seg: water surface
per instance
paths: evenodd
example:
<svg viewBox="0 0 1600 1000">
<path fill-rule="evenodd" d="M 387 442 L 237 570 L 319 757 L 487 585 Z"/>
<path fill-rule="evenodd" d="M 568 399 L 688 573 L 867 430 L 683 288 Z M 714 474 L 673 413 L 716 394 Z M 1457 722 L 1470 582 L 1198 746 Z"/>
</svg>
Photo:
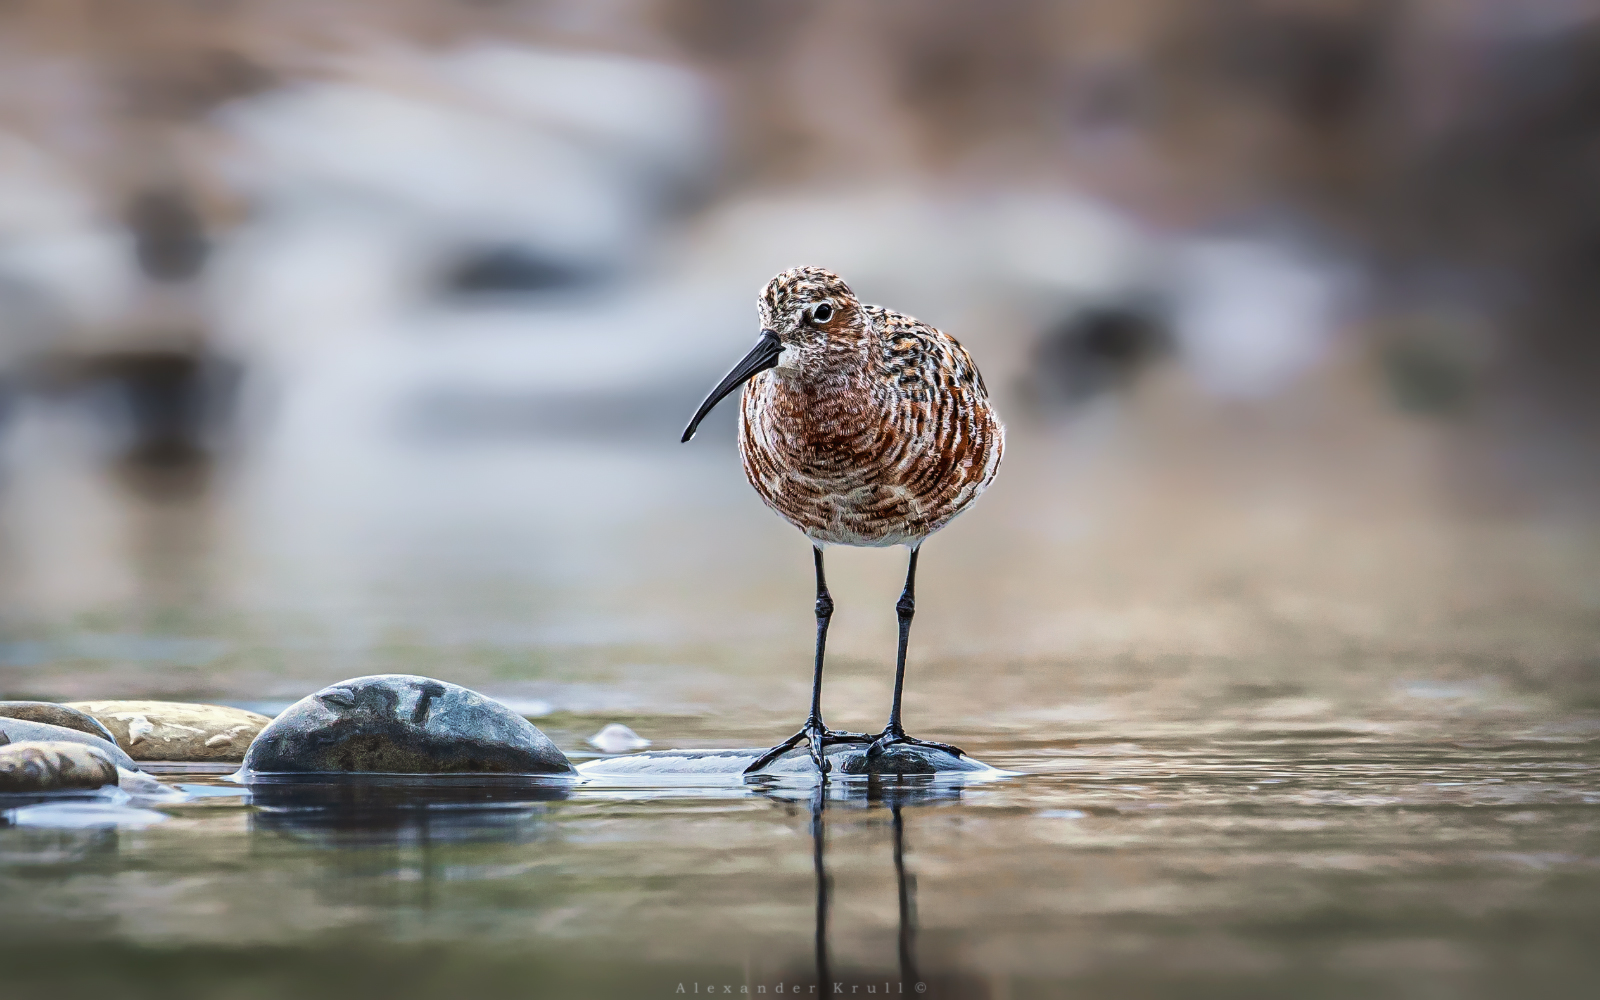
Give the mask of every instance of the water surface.
<svg viewBox="0 0 1600 1000">
<path fill-rule="evenodd" d="M 1468 733 L 1323 728 L 1162 725 L 1134 734 L 1057 738 L 978 733 L 969 751 L 1020 776 L 966 785 L 851 781 L 832 784 L 825 796 L 806 786 L 602 782 L 479 803 L 406 794 L 343 800 L 254 797 L 214 776 L 168 775 L 196 797 L 156 808 L 165 822 L 85 829 L 0 826 L 0 930 L 8 996 L 389 995 L 669 996 L 709 988 L 827 983 L 938 996 L 1576 996 L 1600 979 L 1593 943 L 1600 931 L 1600 741 L 1595 734 L 1481 726 Z"/>
</svg>

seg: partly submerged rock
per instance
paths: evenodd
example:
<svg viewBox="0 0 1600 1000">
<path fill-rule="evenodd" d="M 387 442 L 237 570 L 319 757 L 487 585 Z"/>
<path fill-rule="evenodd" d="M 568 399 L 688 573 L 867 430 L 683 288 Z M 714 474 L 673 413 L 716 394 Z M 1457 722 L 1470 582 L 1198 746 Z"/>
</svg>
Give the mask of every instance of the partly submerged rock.
<svg viewBox="0 0 1600 1000">
<path fill-rule="evenodd" d="M 134 802 L 143 803 L 157 803 L 167 800 L 186 800 L 189 796 L 181 790 L 164 784 L 146 772 L 118 768 L 119 778 L 118 784 L 120 789 L 129 794 Z"/>
<path fill-rule="evenodd" d="M 566 757 L 536 726 L 498 702 L 460 686 L 420 676 L 395 674 L 359 677 L 330 686 L 294 704 L 262 731 L 244 759 L 246 777 L 264 774 L 364 773 L 569 775 L 574 772 Z"/>
<path fill-rule="evenodd" d="M 643 778 L 706 775 L 738 775 L 765 751 L 759 749 L 722 749 L 718 750 L 662 750 L 590 761 L 579 766 L 578 771 L 585 776 L 635 776 Z M 868 758 L 864 744 L 844 744 L 830 747 L 826 753 L 834 775 L 928 775 L 995 772 L 994 768 L 972 758 L 929 748 L 906 745 L 893 747 L 876 758 Z M 802 747 L 785 754 L 759 773 L 768 776 L 816 776 L 817 770 L 808 752 Z"/>
<path fill-rule="evenodd" d="M 140 770 L 139 765 L 115 744 L 104 739 L 76 730 L 50 724 L 0 716 L 0 743 L 32 741 L 79 743 L 98 749 L 119 767 L 134 771 Z"/>
<path fill-rule="evenodd" d="M 836 761 L 834 770 L 847 775 L 927 775 L 982 772 L 995 770 L 990 766 L 967 756 L 933 748 L 908 744 L 893 744 L 876 756 L 870 758 L 863 748 L 849 748 L 836 757 L 829 755 L 829 761 Z"/>
<path fill-rule="evenodd" d="M 92 735 L 114 743 L 116 736 L 95 718 L 69 705 L 37 701 L 0 701 L 0 717 L 5 717 L 59 726 Z"/>
<path fill-rule="evenodd" d="M 105 751 L 82 743 L 61 741 L 22 741 L 0 746 L 0 793 L 27 793 L 73 789 L 95 789 L 118 783 L 119 777 L 118 768 Z"/>
<path fill-rule="evenodd" d="M 653 741 L 641 737 L 628 726 L 617 723 L 609 723 L 594 735 L 588 738 L 586 742 L 605 753 L 618 753 L 650 746 Z"/>
<path fill-rule="evenodd" d="M 268 717 L 240 709 L 214 705 L 159 701 L 125 700 L 72 702 L 67 707 L 82 711 L 105 725 L 131 757 L 142 761 L 232 763 L 241 762 L 251 742 L 270 721 Z"/>
</svg>

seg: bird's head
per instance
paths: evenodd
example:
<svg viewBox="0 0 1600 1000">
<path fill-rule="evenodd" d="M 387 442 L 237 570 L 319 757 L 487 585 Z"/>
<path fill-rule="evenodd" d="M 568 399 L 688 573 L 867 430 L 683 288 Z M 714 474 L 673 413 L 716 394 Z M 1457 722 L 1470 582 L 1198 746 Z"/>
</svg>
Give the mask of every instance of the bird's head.
<svg viewBox="0 0 1600 1000">
<path fill-rule="evenodd" d="M 791 373 L 823 372 L 862 357 L 864 321 L 859 300 L 841 277 L 821 267 L 803 266 L 781 272 L 768 282 L 757 301 L 762 335 L 753 349 L 737 364 L 702 403 L 681 439 L 688 442 L 705 415 L 722 399 L 758 373 L 774 368 Z"/>
<path fill-rule="evenodd" d="M 776 368 L 793 371 L 818 370 L 830 364 L 838 365 L 843 359 L 830 355 L 859 354 L 860 338 L 853 335 L 859 327 L 861 305 L 850 288 L 838 275 L 819 267 L 805 266 L 784 271 L 770 280 L 760 295 L 758 307 L 763 332 L 774 332 L 782 349 Z"/>
</svg>

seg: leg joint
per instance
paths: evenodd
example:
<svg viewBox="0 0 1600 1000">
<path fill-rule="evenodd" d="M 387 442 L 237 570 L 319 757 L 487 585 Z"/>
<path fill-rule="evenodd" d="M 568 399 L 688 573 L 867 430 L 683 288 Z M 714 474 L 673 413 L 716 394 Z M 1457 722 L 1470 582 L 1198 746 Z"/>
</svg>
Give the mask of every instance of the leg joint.
<svg viewBox="0 0 1600 1000">
<path fill-rule="evenodd" d="M 818 596 L 815 605 L 815 614 L 817 618 L 822 619 L 830 618 L 834 608 L 834 603 L 830 595 L 825 593 Z"/>
<path fill-rule="evenodd" d="M 903 593 L 895 605 L 898 616 L 903 619 L 908 619 L 913 616 L 915 609 L 915 603 L 914 599 L 911 595 Z"/>
</svg>

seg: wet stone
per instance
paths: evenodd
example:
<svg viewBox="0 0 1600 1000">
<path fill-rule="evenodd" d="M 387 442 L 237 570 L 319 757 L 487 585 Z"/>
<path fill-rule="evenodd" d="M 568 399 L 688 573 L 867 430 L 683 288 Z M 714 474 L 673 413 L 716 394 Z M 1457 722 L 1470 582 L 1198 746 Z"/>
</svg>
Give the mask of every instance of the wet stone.
<svg viewBox="0 0 1600 1000">
<path fill-rule="evenodd" d="M 214 705 L 144 700 L 106 700 L 69 703 L 67 707 L 84 712 L 108 728 L 120 746 L 135 760 L 192 763 L 237 763 L 243 760 L 251 741 L 271 721 L 268 717 L 240 709 Z"/>
<path fill-rule="evenodd" d="M 95 789 L 118 783 L 119 777 L 117 766 L 104 751 L 81 743 L 60 741 L 22 741 L 0 746 L 0 793 L 27 793 L 76 789 Z"/>
<path fill-rule="evenodd" d="M 301 700 L 281 714 L 258 736 L 244 760 L 246 775 L 331 773 L 572 775 L 569 760 L 537 727 L 499 702 L 457 685 L 415 675 L 375 675 L 340 682 Z"/>
<path fill-rule="evenodd" d="M 742 749 L 652 751 L 583 763 L 578 769 L 584 776 L 614 776 L 663 777 L 705 775 L 737 775 L 766 751 L 760 748 Z M 846 744 L 829 747 L 826 754 L 834 775 L 930 775 L 993 772 L 994 768 L 972 758 L 925 747 L 894 746 L 875 758 L 868 758 L 864 744 Z M 802 747 L 785 754 L 759 773 L 768 776 L 815 776 L 817 771 L 808 751 Z"/>
<path fill-rule="evenodd" d="M 50 724 L 0 716 L 0 743 L 12 743 L 28 741 L 59 742 L 70 742 L 92 747 L 100 751 L 117 766 L 133 771 L 139 771 L 139 765 L 118 746 L 101 738 L 77 730 Z"/>
<path fill-rule="evenodd" d="M 899 775 L 958 773 L 970 773 L 994 770 L 990 766 L 967 756 L 954 754 L 943 750 L 906 744 L 888 746 L 879 756 L 869 758 L 864 749 L 857 749 L 840 754 L 835 767 L 840 773 L 854 775 L 892 774 Z"/>
<path fill-rule="evenodd" d="M 49 724 L 75 730 L 113 742 L 117 739 L 114 734 L 96 719 L 82 711 L 69 705 L 37 701 L 0 701 L 0 717 L 4 717 Z"/>
</svg>

